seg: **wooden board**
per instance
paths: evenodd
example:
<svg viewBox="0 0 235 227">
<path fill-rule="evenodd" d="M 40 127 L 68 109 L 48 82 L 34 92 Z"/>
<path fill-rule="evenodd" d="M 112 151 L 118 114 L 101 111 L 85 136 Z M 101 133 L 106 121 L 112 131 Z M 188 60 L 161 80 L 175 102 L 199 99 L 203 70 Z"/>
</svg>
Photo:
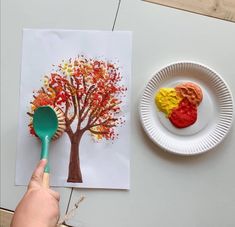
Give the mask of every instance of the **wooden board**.
<svg viewBox="0 0 235 227">
<path fill-rule="evenodd" d="M 144 0 L 146 1 L 163 5 L 192 12 L 217 18 L 229 21 L 235 22 L 235 0 Z"/>
<path fill-rule="evenodd" d="M 10 224 L 14 213 L 10 211 L 4 209 L 0 209 L 0 227 L 10 227 Z"/>
</svg>

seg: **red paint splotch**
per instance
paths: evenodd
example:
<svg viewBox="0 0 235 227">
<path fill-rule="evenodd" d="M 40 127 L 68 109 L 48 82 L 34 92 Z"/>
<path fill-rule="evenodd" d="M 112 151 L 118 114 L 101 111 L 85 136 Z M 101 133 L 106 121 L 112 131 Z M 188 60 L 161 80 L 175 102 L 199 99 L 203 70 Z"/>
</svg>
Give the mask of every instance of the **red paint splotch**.
<svg viewBox="0 0 235 227">
<path fill-rule="evenodd" d="M 169 119 L 174 126 L 178 128 L 184 128 L 189 126 L 195 123 L 197 119 L 197 109 L 196 105 L 192 104 L 187 98 L 184 98 L 180 103 L 178 107 L 174 109 L 173 110 L 169 118 Z"/>
</svg>

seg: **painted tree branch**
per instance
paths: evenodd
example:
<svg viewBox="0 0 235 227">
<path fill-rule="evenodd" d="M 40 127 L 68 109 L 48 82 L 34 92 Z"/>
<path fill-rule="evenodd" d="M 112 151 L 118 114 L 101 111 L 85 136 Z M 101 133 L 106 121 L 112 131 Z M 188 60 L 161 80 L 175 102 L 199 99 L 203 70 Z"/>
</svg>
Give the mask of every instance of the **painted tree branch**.
<svg viewBox="0 0 235 227">
<path fill-rule="evenodd" d="M 97 131 L 90 129 L 89 130 L 90 132 L 97 135 L 108 134 L 109 134 L 109 132 L 103 131 Z"/>
<path fill-rule="evenodd" d="M 105 112 L 110 111 L 116 106 L 117 106 L 117 104 L 113 104 L 113 105 L 102 110 L 100 110 L 100 113 L 96 114 L 96 116 L 95 120 L 94 120 L 90 122 L 88 127 L 96 123 L 97 121 Z"/>
<path fill-rule="evenodd" d="M 91 96 L 94 91 L 95 93 L 96 87 L 95 89 L 95 85 L 91 85 L 88 89 L 84 102 L 83 106 L 81 110 L 81 114 L 83 114 L 86 108 Z M 82 117 L 83 121 L 85 117 Z"/>
<path fill-rule="evenodd" d="M 27 116 L 28 115 L 31 117 L 33 117 L 34 114 L 29 112 L 27 112 Z"/>
<path fill-rule="evenodd" d="M 111 118 L 104 120 L 106 121 L 101 122 L 98 124 L 91 125 L 90 128 L 91 128 L 103 125 L 103 126 L 108 127 L 112 127 L 117 125 L 113 124 L 115 125 L 107 125 L 106 123 L 110 122 L 114 122 L 119 120 L 117 118 L 109 119 Z"/>
</svg>

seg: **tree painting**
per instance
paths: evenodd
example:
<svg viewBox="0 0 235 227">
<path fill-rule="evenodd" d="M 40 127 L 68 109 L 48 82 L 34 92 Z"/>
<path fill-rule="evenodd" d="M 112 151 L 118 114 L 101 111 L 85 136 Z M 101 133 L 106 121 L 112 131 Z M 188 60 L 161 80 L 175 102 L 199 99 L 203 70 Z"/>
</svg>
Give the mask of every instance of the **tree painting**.
<svg viewBox="0 0 235 227">
<path fill-rule="evenodd" d="M 124 123 L 124 121 L 121 113 L 122 99 L 125 95 L 127 88 L 121 84 L 122 78 L 120 70 L 116 64 L 107 61 L 96 59 L 90 59 L 83 56 L 79 56 L 73 59 L 64 60 L 58 65 L 54 65 L 50 74 L 43 77 L 43 85 L 38 91 L 34 91 L 33 99 L 31 102 L 31 108 L 28 114 L 31 118 L 31 122 L 29 125 L 30 133 L 35 135 L 32 125 L 32 119 L 34 111 L 38 106 L 49 105 L 58 108 L 64 113 L 66 128 L 65 130 L 71 143 L 67 182 L 75 182 L 79 183 L 83 182 L 80 164 L 80 155 L 79 144 L 85 132 L 89 132 L 96 140 L 106 139 L 111 140 L 117 139 L 118 135 L 116 131 L 116 127 Z"/>
</svg>

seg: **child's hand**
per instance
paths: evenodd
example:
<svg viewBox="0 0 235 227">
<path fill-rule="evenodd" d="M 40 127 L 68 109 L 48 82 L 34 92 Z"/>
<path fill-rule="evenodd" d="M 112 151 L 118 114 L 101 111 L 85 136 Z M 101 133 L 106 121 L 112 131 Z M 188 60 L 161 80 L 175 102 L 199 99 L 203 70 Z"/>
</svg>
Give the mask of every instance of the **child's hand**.
<svg viewBox="0 0 235 227">
<path fill-rule="evenodd" d="M 43 187 L 42 184 L 43 175 L 46 164 L 46 160 L 41 160 L 34 172 L 30 181 L 27 191 L 17 207 L 10 227 L 55 227 L 59 218 L 59 193 L 47 188 Z"/>
</svg>

